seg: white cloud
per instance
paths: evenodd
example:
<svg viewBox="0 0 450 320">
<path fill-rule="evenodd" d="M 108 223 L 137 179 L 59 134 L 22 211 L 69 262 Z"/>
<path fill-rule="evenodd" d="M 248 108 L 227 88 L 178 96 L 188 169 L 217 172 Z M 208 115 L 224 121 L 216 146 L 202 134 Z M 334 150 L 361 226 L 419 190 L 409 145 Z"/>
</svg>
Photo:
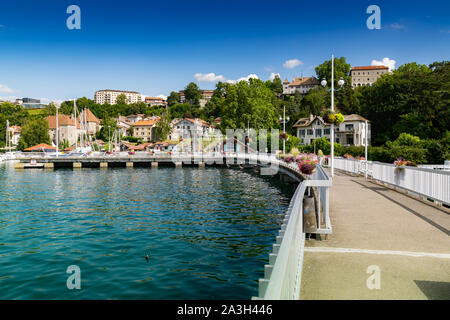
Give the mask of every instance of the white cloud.
<svg viewBox="0 0 450 320">
<path fill-rule="evenodd" d="M 12 93 L 15 91 L 10 88 L 4 85 L 0 84 L 0 93 Z"/>
<path fill-rule="evenodd" d="M 292 60 L 287 60 L 283 65 L 284 68 L 288 69 L 292 69 L 303 64 L 303 62 L 297 59 L 290 59 Z"/>
<path fill-rule="evenodd" d="M 20 99 L 23 97 L 13 96 L 0 96 L 0 100 L 3 101 L 7 101 L 14 102 L 17 100 L 15 99 Z"/>
<path fill-rule="evenodd" d="M 371 66 L 386 66 L 390 69 L 388 70 L 391 71 L 395 69 L 395 67 L 396 61 L 388 58 L 389 57 L 386 57 L 381 60 L 383 61 L 373 60 L 372 59 Z"/>
<path fill-rule="evenodd" d="M 222 81 L 222 82 L 226 80 L 222 75 L 215 75 L 215 73 L 201 74 L 203 73 L 198 73 L 194 75 L 194 77 L 195 79 L 200 82 L 209 82 L 213 83 L 215 82 Z"/>
<path fill-rule="evenodd" d="M 239 78 L 240 79 L 234 80 L 228 80 L 227 83 L 235 84 L 241 81 L 249 81 L 250 78 L 259 79 L 259 77 L 255 74 L 249 74 L 248 76 Z"/>
<path fill-rule="evenodd" d="M 281 80 L 281 77 L 279 73 L 274 73 L 272 71 L 269 77 L 269 80 L 272 81 L 274 80 L 277 75 Z"/>
<path fill-rule="evenodd" d="M 165 100 L 167 100 L 167 96 L 165 95 L 161 95 L 163 94 L 157 96 L 155 97 L 161 98 Z"/>
<path fill-rule="evenodd" d="M 268 72 L 271 72 L 272 70 L 273 69 L 269 67 L 265 67 L 264 70 Z"/>
</svg>

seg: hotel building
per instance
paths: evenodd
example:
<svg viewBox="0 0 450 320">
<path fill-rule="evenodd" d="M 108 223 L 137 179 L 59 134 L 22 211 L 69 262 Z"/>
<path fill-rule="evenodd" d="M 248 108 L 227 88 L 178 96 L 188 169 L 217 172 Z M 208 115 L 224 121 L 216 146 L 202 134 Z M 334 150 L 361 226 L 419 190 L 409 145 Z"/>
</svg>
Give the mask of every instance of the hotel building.
<svg viewBox="0 0 450 320">
<path fill-rule="evenodd" d="M 382 74 L 386 74 L 389 70 L 387 66 L 363 66 L 359 67 L 355 67 L 351 69 L 350 73 L 352 81 L 352 86 L 353 88 L 357 87 L 362 86 L 372 85 Z"/>
<path fill-rule="evenodd" d="M 100 90 L 95 92 L 95 96 L 94 97 L 95 103 L 102 104 L 112 104 L 110 105 L 116 104 L 117 97 L 121 94 L 125 94 L 126 98 L 126 103 L 129 104 L 140 102 L 141 102 L 141 94 L 138 92 L 131 91 L 111 90 Z"/>
</svg>

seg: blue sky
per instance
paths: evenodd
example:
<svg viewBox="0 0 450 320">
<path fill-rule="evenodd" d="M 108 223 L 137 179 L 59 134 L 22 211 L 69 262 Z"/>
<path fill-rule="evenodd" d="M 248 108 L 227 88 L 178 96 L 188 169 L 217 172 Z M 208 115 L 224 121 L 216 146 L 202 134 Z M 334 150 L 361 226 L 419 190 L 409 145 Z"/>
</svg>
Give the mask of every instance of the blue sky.
<svg viewBox="0 0 450 320">
<path fill-rule="evenodd" d="M 235 80 L 253 74 L 264 80 L 268 79 L 271 73 L 279 73 L 283 79 L 287 77 L 314 75 L 314 67 L 330 57 L 331 53 L 339 57 L 344 55 L 352 66 L 370 65 L 372 61 L 387 58 L 396 62 L 396 66 L 412 61 L 428 64 L 434 61 L 449 60 L 450 46 L 450 1 L 383 1 L 377 0 L 341 1 L 293 1 L 239 0 L 142 1 L 134 0 L 121 1 L 49 0 L 1 0 L 0 5 L 0 98 L 29 97 L 61 100 L 85 96 L 92 99 L 96 90 L 107 88 L 138 91 L 147 95 L 168 95 L 172 90 L 179 91 L 192 80 L 205 89 L 214 88 L 215 82 L 198 82 L 202 75 L 214 73 L 215 79 Z M 366 27 L 367 7 L 374 4 L 381 8 L 381 30 L 370 30 Z M 67 6 L 77 4 L 81 10 L 81 30 L 67 30 Z M 283 66 L 286 61 L 296 59 L 302 63 L 290 69 Z"/>
</svg>

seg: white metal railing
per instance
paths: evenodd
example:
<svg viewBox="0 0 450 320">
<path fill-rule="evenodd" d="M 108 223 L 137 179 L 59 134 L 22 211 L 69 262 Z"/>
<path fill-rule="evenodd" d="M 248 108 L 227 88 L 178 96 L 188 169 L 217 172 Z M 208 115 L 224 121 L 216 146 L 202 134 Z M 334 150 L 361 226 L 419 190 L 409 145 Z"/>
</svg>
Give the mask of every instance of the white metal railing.
<svg viewBox="0 0 450 320">
<path fill-rule="evenodd" d="M 407 166 L 403 168 L 397 168 L 395 165 L 386 163 L 367 161 L 367 166 L 368 176 L 375 180 L 386 183 L 417 195 L 431 199 L 439 204 L 443 203 L 450 206 L 450 171 L 442 170 L 436 170 L 429 168 Z M 335 158 L 335 168 L 356 174 L 365 174 L 365 160 Z"/>
<path fill-rule="evenodd" d="M 318 180 L 305 180 L 299 184 L 292 198 L 286 215 L 281 226 L 279 234 L 276 238 L 276 242 L 273 246 L 273 251 L 269 255 L 269 264 L 264 267 L 264 278 L 259 280 L 259 291 L 258 296 L 252 299 L 277 300 L 298 300 L 300 297 L 300 292 L 303 262 L 305 239 L 305 234 L 303 230 L 303 199 L 307 187 L 318 187 L 327 191 L 319 191 L 322 205 L 325 213 L 325 219 L 329 225 L 331 232 L 331 226 L 328 213 L 329 206 L 328 189 L 331 185 L 332 181 L 321 166 L 317 166 L 317 170 L 312 178 Z"/>
</svg>

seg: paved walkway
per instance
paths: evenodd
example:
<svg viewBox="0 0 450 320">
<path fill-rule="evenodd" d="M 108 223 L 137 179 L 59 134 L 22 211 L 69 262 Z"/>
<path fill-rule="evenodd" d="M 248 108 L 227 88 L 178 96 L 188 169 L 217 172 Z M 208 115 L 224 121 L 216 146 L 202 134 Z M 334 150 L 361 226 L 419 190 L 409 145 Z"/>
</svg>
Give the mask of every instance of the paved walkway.
<svg viewBox="0 0 450 320">
<path fill-rule="evenodd" d="M 450 299 L 450 210 L 437 208 L 380 185 L 367 181 L 362 177 L 355 177 L 336 171 L 330 194 L 331 220 L 334 232 L 326 241 L 307 240 L 304 258 L 301 299 Z M 369 287 L 380 282 L 380 289 L 369 289 L 367 283 L 370 276 Z M 379 274 L 379 282 L 373 280 Z M 371 265 L 374 269 L 368 270 Z"/>
</svg>

